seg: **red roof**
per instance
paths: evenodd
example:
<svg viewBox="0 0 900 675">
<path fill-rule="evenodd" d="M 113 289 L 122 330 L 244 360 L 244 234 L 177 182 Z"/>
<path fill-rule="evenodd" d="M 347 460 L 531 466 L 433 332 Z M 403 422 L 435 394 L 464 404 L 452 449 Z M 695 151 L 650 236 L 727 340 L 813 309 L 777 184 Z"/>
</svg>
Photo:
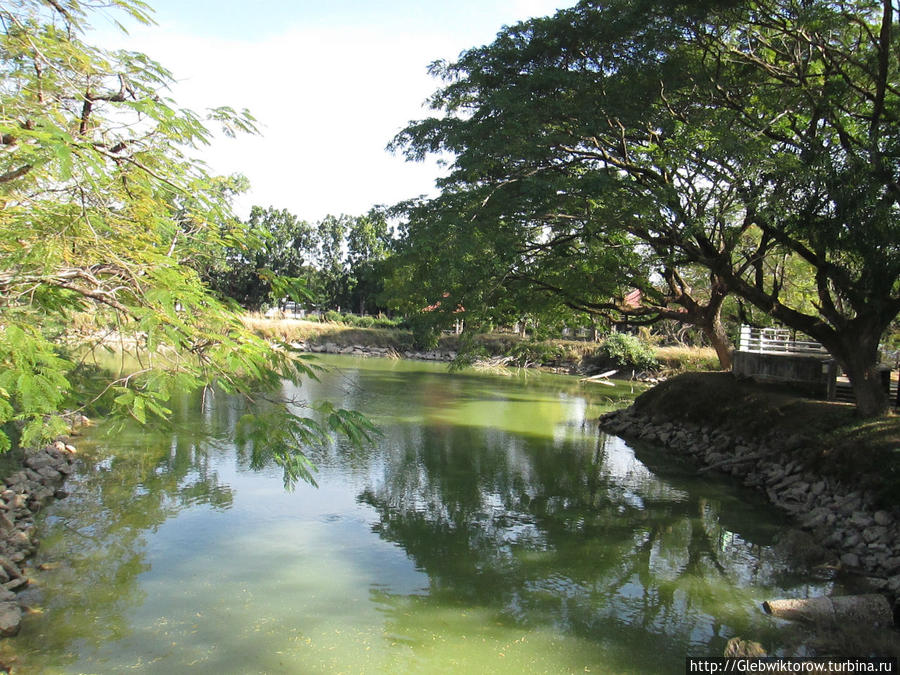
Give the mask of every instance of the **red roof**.
<svg viewBox="0 0 900 675">
<path fill-rule="evenodd" d="M 623 306 L 626 308 L 636 308 L 640 306 L 642 302 L 642 294 L 640 290 L 636 289 L 626 295 L 623 300 Z"/>
</svg>

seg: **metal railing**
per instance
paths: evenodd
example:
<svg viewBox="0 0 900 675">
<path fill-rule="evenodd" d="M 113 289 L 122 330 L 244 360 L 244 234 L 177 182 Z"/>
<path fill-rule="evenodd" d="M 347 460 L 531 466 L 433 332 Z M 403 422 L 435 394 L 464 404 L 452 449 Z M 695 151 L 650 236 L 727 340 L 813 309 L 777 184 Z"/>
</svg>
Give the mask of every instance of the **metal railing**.
<svg viewBox="0 0 900 675">
<path fill-rule="evenodd" d="M 825 355 L 829 353 L 820 343 L 810 340 L 799 340 L 791 338 L 791 333 L 788 329 L 776 328 L 754 328 L 750 326 L 742 325 L 740 335 L 740 351 L 759 353 L 767 353 Z"/>
</svg>

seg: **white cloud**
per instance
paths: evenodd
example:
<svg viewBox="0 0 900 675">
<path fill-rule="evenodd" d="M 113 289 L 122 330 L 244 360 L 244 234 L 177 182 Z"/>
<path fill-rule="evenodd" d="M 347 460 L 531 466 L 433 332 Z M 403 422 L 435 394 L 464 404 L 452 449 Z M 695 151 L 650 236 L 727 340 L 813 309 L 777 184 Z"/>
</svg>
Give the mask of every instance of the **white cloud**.
<svg viewBox="0 0 900 675">
<path fill-rule="evenodd" d="M 179 82 L 173 94 L 180 105 L 200 110 L 217 104 L 249 109 L 257 118 L 264 136 L 219 140 L 202 155 L 216 173 L 240 172 L 251 178 L 252 190 L 239 204 L 239 211 L 247 212 L 251 203 L 288 209 L 305 219 L 316 220 L 328 213 L 362 214 L 375 204 L 389 204 L 433 190 L 433 181 L 441 171 L 434 162 L 411 164 L 386 152 L 384 147 L 407 122 L 429 114 L 421 105 L 440 83 L 427 75 L 427 64 L 438 58 L 453 59 L 465 48 L 490 40 L 500 25 L 471 26 L 464 35 L 447 33 L 398 31 L 388 23 L 363 27 L 288 27 L 274 37 L 256 41 L 200 37 L 181 27 L 163 24 L 154 28 L 134 30 L 128 38 L 115 38 L 123 46 L 145 52 L 173 71 Z M 545 0 L 520 0 L 509 8 L 511 23 L 518 17 L 551 13 L 558 3 Z"/>
<path fill-rule="evenodd" d="M 306 31 L 296 29 L 260 44 L 204 38 L 163 30 L 133 32 L 127 47 L 148 53 L 173 71 L 179 81 L 172 93 L 179 104 L 196 109 L 222 104 L 249 108 L 258 120 L 264 136 L 219 140 L 203 156 L 217 173 L 242 172 L 252 180 L 252 192 L 244 201 L 287 208 L 306 219 L 317 219 L 328 213 L 360 213 L 377 203 L 391 203 L 430 190 L 437 172 L 435 164 L 411 165 L 383 150 L 388 142 L 408 121 L 427 114 L 421 105 L 438 83 L 427 76 L 426 67 L 439 48 L 434 41 L 410 37 L 390 39 L 374 30 Z"/>
</svg>

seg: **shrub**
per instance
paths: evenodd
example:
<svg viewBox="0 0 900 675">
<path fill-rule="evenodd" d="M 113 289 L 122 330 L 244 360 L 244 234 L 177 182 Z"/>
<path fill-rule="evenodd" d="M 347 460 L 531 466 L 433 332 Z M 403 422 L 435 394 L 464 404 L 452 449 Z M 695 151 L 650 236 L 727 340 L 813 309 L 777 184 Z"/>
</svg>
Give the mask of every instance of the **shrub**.
<svg viewBox="0 0 900 675">
<path fill-rule="evenodd" d="M 563 349 L 555 345 L 539 342 L 522 342 L 515 345 L 509 350 L 508 354 L 514 358 L 514 362 L 518 365 L 524 367 L 531 365 L 551 364 L 559 362 L 563 355 Z"/>
<path fill-rule="evenodd" d="M 642 370 L 652 370 L 659 366 L 651 347 L 633 335 L 618 333 L 613 333 L 605 337 L 599 348 L 599 353 L 619 366 L 627 366 Z"/>
<path fill-rule="evenodd" d="M 343 323 L 344 319 L 343 315 L 339 312 L 332 310 L 327 310 L 324 315 L 324 320 L 328 322 L 337 323 Z"/>
<path fill-rule="evenodd" d="M 413 336 L 413 344 L 416 349 L 428 351 L 435 349 L 438 345 L 440 334 L 440 330 L 433 324 L 430 316 L 420 314 L 411 318 L 409 322 L 411 331 Z"/>
</svg>

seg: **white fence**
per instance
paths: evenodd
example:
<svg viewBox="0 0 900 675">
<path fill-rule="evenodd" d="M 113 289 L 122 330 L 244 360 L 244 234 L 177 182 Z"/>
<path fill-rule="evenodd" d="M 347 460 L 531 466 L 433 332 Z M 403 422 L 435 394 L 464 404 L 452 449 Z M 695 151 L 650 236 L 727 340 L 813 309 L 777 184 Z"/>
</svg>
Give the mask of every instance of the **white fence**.
<svg viewBox="0 0 900 675">
<path fill-rule="evenodd" d="M 742 325 L 740 336 L 740 351 L 756 353 L 807 354 L 814 355 L 819 354 L 828 355 L 827 351 L 820 343 L 810 340 L 792 340 L 790 330 L 778 328 L 758 328 Z"/>
</svg>

